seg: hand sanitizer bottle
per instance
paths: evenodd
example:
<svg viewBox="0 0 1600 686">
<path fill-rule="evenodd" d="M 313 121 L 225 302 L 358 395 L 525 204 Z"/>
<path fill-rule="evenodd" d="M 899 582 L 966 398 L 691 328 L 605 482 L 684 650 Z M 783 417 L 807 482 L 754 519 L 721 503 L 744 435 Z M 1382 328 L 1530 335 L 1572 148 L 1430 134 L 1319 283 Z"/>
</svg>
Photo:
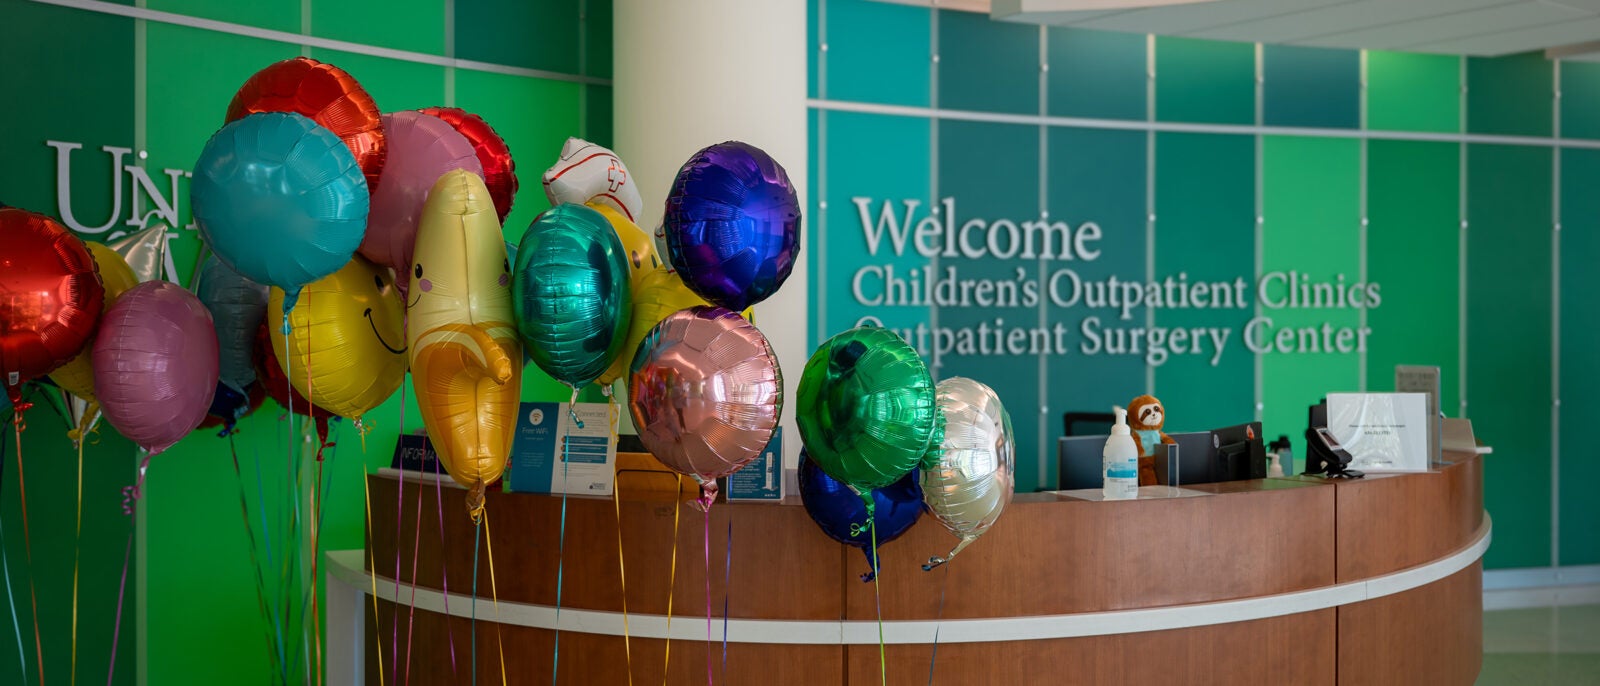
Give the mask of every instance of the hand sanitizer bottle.
<svg viewBox="0 0 1600 686">
<path fill-rule="evenodd" d="M 1107 500 L 1126 499 L 1136 499 L 1138 494 L 1138 454 L 1130 433 L 1130 428 L 1126 422 L 1126 409 L 1119 407 L 1114 407 L 1116 422 L 1106 443 L 1103 454 L 1103 498 Z"/>
</svg>

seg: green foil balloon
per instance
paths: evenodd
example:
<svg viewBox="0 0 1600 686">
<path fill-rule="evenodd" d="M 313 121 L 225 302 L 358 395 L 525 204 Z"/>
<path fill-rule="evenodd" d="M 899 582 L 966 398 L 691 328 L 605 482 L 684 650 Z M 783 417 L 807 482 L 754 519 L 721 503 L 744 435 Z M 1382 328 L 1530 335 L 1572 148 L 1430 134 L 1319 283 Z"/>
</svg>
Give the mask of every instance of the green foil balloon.
<svg viewBox="0 0 1600 686">
<path fill-rule="evenodd" d="M 521 238 L 512 275 L 512 289 L 518 332 L 530 357 L 544 372 L 576 389 L 595 380 L 621 352 L 626 338 L 630 308 L 629 280 L 630 273 L 624 249 L 609 221 L 597 211 L 582 205 L 562 204 L 538 216 Z"/>
<path fill-rule="evenodd" d="M 891 331 L 876 327 L 858 327 L 831 337 L 808 359 L 799 384 L 796 417 L 802 440 L 809 455 L 828 475 L 861 493 L 893 484 L 919 464 L 940 433 L 943 418 L 937 406 L 935 386 L 923 360 L 911 346 Z"/>
</svg>

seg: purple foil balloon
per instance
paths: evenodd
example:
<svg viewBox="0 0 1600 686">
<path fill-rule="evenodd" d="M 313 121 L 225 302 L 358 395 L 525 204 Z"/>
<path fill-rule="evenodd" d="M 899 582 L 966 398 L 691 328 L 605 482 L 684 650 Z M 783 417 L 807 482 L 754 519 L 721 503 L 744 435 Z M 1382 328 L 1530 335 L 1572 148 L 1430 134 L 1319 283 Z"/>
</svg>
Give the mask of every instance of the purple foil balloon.
<svg viewBox="0 0 1600 686">
<path fill-rule="evenodd" d="M 738 312 L 769 297 L 788 279 L 799 253 L 802 218 L 798 197 L 784 168 L 762 150 L 741 142 L 727 142 L 704 148 L 686 162 L 676 176 L 666 203 L 664 227 L 670 263 L 691 290 L 712 303 Z"/>
<path fill-rule="evenodd" d="M 732 473 L 760 455 L 770 441 L 778 425 L 782 404 L 782 378 L 776 357 L 764 335 L 741 316 L 720 307 L 697 306 L 670 314 L 647 334 L 634 357 L 629 384 L 630 411 L 644 446 L 666 466 L 701 483 L 705 504 L 715 498 L 716 479 Z"/>
<path fill-rule="evenodd" d="M 102 317 L 92 350 L 95 387 L 105 417 L 119 432 L 154 455 L 177 442 L 204 421 L 218 382 L 218 345 L 210 313 L 198 298 L 176 284 L 152 280 L 125 291 Z"/>
<path fill-rule="evenodd" d="M 410 274 L 414 245 L 422 209 L 434 184 L 448 171 L 463 169 L 482 176 L 483 170 L 471 141 L 442 119 L 414 111 L 404 111 L 382 116 L 388 149 L 381 179 L 372 196 L 368 227 L 359 249 L 360 254 L 380 265 L 392 268 L 400 275 Z M 407 279 L 395 281 L 403 294 L 407 289 Z"/>
</svg>

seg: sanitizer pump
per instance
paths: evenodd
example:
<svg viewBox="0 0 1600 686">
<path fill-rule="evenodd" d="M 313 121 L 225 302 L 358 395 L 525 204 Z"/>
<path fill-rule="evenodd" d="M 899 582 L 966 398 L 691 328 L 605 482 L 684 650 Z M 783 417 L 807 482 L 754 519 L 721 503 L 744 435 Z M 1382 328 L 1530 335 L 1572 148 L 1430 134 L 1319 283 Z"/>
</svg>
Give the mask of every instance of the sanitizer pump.
<svg viewBox="0 0 1600 686">
<path fill-rule="evenodd" d="M 1138 451 L 1131 437 L 1130 428 L 1126 422 L 1126 409 L 1119 407 L 1114 407 L 1116 422 L 1106 443 L 1103 454 L 1103 498 L 1107 500 L 1128 499 L 1136 499 L 1138 494 Z"/>
</svg>

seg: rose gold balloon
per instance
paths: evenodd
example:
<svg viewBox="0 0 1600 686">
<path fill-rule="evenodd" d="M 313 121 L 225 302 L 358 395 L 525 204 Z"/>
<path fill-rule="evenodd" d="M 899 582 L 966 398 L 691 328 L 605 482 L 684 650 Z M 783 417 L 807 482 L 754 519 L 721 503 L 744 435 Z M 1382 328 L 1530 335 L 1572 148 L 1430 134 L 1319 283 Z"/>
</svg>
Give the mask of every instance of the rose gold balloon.
<svg viewBox="0 0 1600 686">
<path fill-rule="evenodd" d="M 764 335 L 742 317 L 723 308 L 703 306 L 679 311 L 662 320 L 645 338 L 634 359 L 629 386 L 630 410 L 642 442 L 664 465 L 701 483 L 706 504 L 716 495 L 716 479 L 731 474 L 762 454 L 777 428 L 782 406 L 782 378 L 777 359 Z"/>
</svg>

